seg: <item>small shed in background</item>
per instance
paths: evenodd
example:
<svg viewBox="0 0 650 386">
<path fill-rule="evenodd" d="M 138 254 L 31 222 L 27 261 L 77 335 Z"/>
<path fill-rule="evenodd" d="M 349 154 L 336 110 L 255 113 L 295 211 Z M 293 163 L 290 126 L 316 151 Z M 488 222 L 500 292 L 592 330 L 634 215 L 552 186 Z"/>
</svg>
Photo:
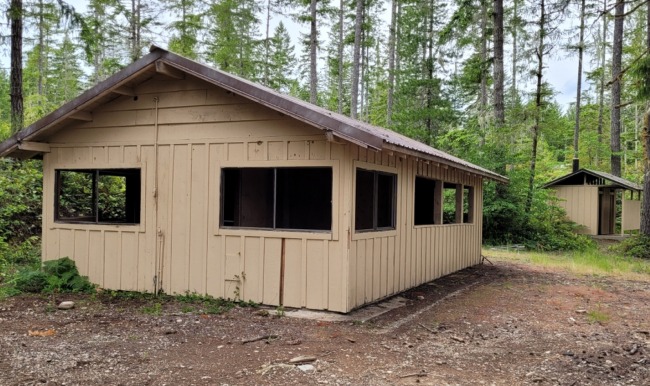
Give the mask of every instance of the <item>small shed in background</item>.
<svg viewBox="0 0 650 386">
<path fill-rule="evenodd" d="M 628 231 L 638 230 L 640 226 L 641 198 L 642 186 L 630 181 L 605 172 L 583 169 L 574 172 L 547 183 L 544 187 L 553 189 L 560 200 L 559 205 L 566 210 L 568 218 L 576 223 L 584 226 L 580 233 L 591 235 L 613 235 L 617 233 L 617 223 L 619 223 L 621 235 Z"/>
</svg>

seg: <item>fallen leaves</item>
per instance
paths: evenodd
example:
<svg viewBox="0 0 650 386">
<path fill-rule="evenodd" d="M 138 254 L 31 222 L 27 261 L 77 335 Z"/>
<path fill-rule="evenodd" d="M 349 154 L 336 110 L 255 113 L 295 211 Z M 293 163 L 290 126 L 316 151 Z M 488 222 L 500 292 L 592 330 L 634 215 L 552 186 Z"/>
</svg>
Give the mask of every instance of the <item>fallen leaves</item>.
<svg viewBox="0 0 650 386">
<path fill-rule="evenodd" d="M 28 330 L 28 336 L 35 337 L 44 337 L 53 336 L 57 333 L 54 329 L 49 329 L 45 330 Z"/>
</svg>

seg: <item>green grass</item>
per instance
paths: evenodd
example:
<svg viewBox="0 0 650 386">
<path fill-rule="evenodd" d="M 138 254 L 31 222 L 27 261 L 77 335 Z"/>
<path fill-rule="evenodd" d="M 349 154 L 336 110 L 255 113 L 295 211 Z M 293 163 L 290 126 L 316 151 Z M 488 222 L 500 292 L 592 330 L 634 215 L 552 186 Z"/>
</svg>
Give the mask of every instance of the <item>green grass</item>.
<svg viewBox="0 0 650 386">
<path fill-rule="evenodd" d="M 606 322 L 610 319 L 610 316 L 606 313 L 602 311 L 599 306 L 599 309 L 594 310 L 590 310 L 587 314 L 587 318 L 590 323 L 597 323 L 602 324 Z"/>
<path fill-rule="evenodd" d="M 484 250 L 483 254 L 492 260 L 515 261 L 555 269 L 560 269 L 579 274 L 610 276 L 620 276 L 629 279 L 650 281 L 650 260 L 626 257 L 611 253 L 607 253 L 596 249 L 586 251 L 557 253 L 531 252 L 524 252 L 493 250 Z"/>
</svg>

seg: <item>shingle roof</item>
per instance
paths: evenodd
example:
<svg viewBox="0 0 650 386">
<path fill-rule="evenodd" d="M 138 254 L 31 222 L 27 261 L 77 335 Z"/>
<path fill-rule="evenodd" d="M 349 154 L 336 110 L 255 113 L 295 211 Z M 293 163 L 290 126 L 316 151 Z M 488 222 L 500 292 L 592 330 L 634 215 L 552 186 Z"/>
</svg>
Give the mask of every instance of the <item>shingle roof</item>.
<svg viewBox="0 0 650 386">
<path fill-rule="evenodd" d="M 581 169 L 577 171 L 566 175 L 545 184 L 544 187 L 548 187 L 556 185 L 572 177 L 576 176 L 580 174 L 585 174 L 589 175 L 609 181 L 616 185 L 626 189 L 637 191 L 642 191 L 643 187 L 640 185 L 625 179 L 616 176 L 609 173 L 587 169 Z"/>
<path fill-rule="evenodd" d="M 21 152 L 19 146 L 22 141 L 38 141 L 40 136 L 50 129 L 60 128 L 70 116 L 102 101 L 106 96 L 127 82 L 161 65 L 166 65 L 199 78 L 205 81 L 228 90 L 328 132 L 333 135 L 363 146 L 378 150 L 387 149 L 406 152 L 436 162 L 440 162 L 496 181 L 507 182 L 508 178 L 392 131 L 365 123 L 328 110 L 225 72 L 207 66 L 154 46 L 150 53 L 61 107 L 0 144 L 0 156 L 6 156 Z M 28 152 L 26 156 L 34 156 Z"/>
</svg>

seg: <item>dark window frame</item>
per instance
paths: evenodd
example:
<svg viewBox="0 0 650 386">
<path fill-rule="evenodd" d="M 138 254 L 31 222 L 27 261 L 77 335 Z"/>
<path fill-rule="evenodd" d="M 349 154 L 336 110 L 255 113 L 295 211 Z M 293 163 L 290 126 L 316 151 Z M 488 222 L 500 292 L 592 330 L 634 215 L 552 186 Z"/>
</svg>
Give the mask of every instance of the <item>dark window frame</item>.
<svg viewBox="0 0 650 386">
<path fill-rule="evenodd" d="M 55 169 L 54 222 L 65 224 L 115 225 L 140 225 L 142 220 L 142 199 L 143 195 L 142 186 L 142 168 L 113 168 L 91 169 L 65 168 Z M 133 221 L 101 221 L 99 211 L 99 180 L 101 176 L 115 176 L 128 178 L 128 176 L 137 176 L 137 181 L 134 192 L 137 192 L 137 199 L 130 198 L 128 187 L 128 180 L 126 181 L 127 185 L 125 212 L 130 204 L 136 205 L 132 215 Z M 92 207 L 92 214 L 83 218 L 65 217 L 61 216 L 61 172 L 66 172 L 83 173 L 92 175 L 92 191 L 91 195 Z"/>
<path fill-rule="evenodd" d="M 219 226 L 221 229 L 234 230 L 254 230 L 278 232 L 299 232 L 322 233 L 333 233 L 335 217 L 334 212 L 334 168 L 331 166 L 247 166 L 242 167 L 234 166 L 226 166 L 221 168 L 220 181 L 220 197 L 219 206 L 220 210 L 219 219 Z M 278 189 L 279 171 L 290 170 L 307 170 L 309 169 L 319 169 L 326 170 L 330 173 L 329 208 L 329 228 L 320 228 L 316 229 L 310 228 L 304 228 L 282 227 L 279 220 L 281 215 L 278 211 L 278 207 L 280 207 Z M 271 171 L 273 175 L 272 190 L 272 226 L 258 226 L 226 225 L 224 221 L 231 221 L 224 218 L 225 212 L 225 196 L 226 190 L 225 175 L 226 171 L 233 170 L 243 170 L 246 169 L 257 169 Z M 237 205 L 242 205 L 239 201 Z M 241 179 L 238 183 L 241 184 Z"/>
<path fill-rule="evenodd" d="M 355 220 L 354 229 L 356 233 L 362 233 L 388 231 L 395 230 L 397 225 L 397 216 L 396 212 L 397 208 L 397 181 L 398 175 L 395 173 L 357 167 L 355 171 Z M 359 192 L 358 181 L 358 173 L 361 172 L 370 173 L 373 175 L 372 200 L 372 228 L 358 228 L 358 196 Z M 378 226 L 379 212 L 379 207 L 378 203 L 379 199 L 379 176 L 389 176 L 392 180 L 391 194 L 392 200 L 390 211 L 390 226 Z"/>
</svg>

